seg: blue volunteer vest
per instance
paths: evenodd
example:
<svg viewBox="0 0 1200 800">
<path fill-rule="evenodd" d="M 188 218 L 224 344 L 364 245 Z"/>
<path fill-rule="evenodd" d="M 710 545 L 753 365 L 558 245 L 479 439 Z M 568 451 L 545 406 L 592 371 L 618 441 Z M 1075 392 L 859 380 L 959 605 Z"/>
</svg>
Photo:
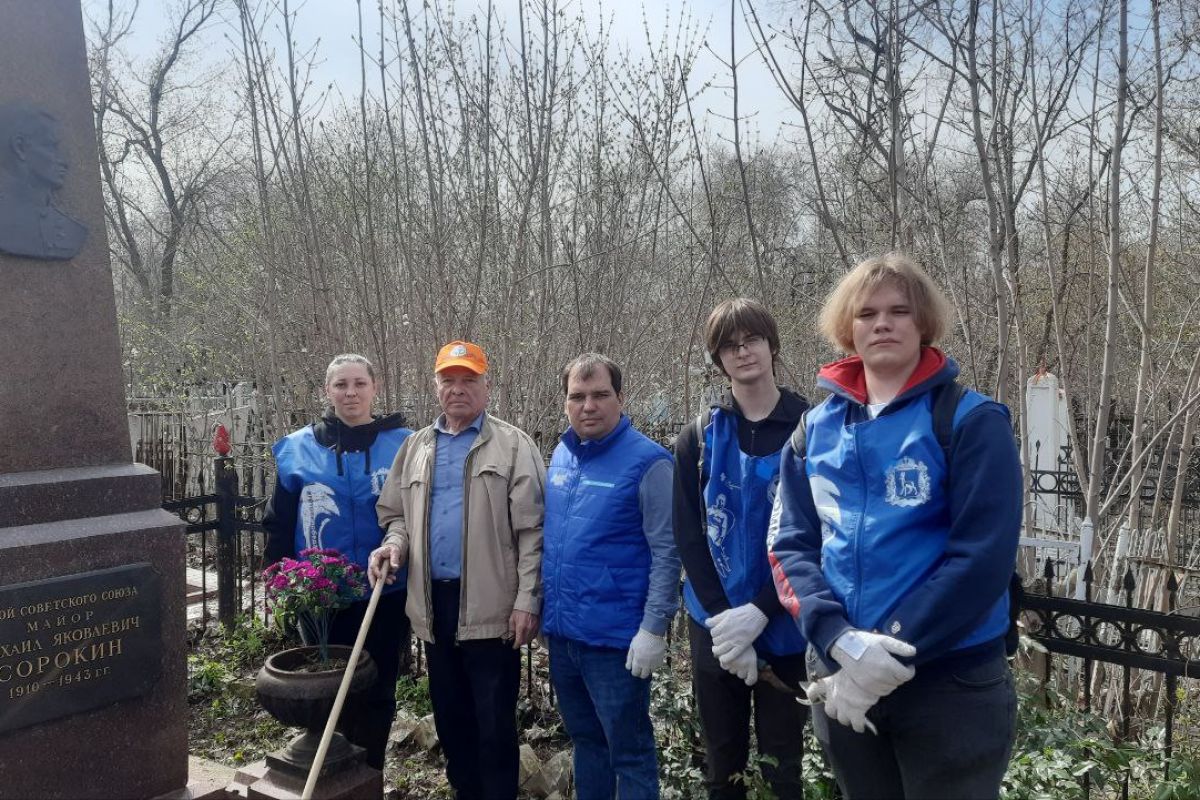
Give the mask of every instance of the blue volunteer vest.
<svg viewBox="0 0 1200 800">
<path fill-rule="evenodd" d="M 648 594 L 651 553 L 644 534 L 638 492 L 644 474 L 655 461 L 671 458 L 669 452 L 634 429 L 624 414 L 615 429 L 603 439 L 585 443 L 569 428 L 554 451 L 547 473 L 543 538 L 543 632 L 601 647 L 627 649 L 641 623 Z"/>
<path fill-rule="evenodd" d="M 375 505 L 397 451 L 412 430 L 405 428 L 380 431 L 369 451 L 342 453 L 342 475 L 338 474 L 337 454 L 334 449 L 321 446 L 316 440 L 311 426 L 307 426 L 278 441 L 273 448 L 280 482 L 286 490 L 300 496 L 294 539 L 295 552 L 311 547 L 334 548 L 365 570 L 370 552 L 380 545 L 383 533 L 378 523 Z M 406 587 L 407 567 L 403 567 L 394 584 L 385 588 L 385 592 L 402 590 Z M 370 452 L 370 471 L 366 468 Z"/>
<path fill-rule="evenodd" d="M 704 500 L 706 508 L 708 546 L 730 606 L 735 607 L 751 602 L 763 587 L 772 581 L 766 541 L 772 508 L 779 483 L 780 450 L 768 456 L 752 456 L 742 452 L 738 444 L 736 417 L 720 409 L 714 409 L 711 421 L 705 429 Z M 796 622 L 786 612 L 774 616 L 754 644 L 756 651 L 777 655 L 793 655 L 804 651 L 806 642 Z M 690 580 L 685 580 L 684 600 L 690 616 L 702 626 L 709 617 L 692 588 Z"/>
<path fill-rule="evenodd" d="M 818 516 L 822 523 L 822 569 L 826 582 L 844 608 L 852 625 L 863 630 L 876 630 L 908 594 L 925 580 L 945 555 L 950 519 L 945 483 L 947 472 L 945 456 L 933 429 L 931 392 L 926 392 L 878 417 L 847 424 L 850 400 L 835 393 L 808 413 L 806 470 Z M 951 649 L 962 649 L 1000 637 L 1009 629 L 1007 592 L 996 601 L 978 627 Z M 967 413 L 990 400 L 974 391 L 966 391 L 959 403 L 953 420 L 956 426 Z M 904 632 L 891 632 L 905 639 Z"/>
</svg>

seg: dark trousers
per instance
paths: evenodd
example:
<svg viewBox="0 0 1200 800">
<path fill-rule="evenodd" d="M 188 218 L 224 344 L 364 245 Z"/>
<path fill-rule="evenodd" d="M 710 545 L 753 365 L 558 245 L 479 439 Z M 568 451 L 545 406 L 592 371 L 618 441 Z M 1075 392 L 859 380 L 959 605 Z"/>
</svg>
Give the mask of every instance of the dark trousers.
<svg viewBox="0 0 1200 800">
<path fill-rule="evenodd" d="M 337 728 L 351 742 L 366 749 L 368 765 L 383 771 L 388 738 L 396 712 L 395 689 L 403 650 L 410 646 L 410 624 L 405 612 L 406 592 L 396 591 L 381 596 L 364 644 L 378 670 L 377 680 L 363 694 L 346 707 L 341 716 Z M 330 644 L 353 646 L 366 611 L 368 601 L 362 601 L 340 611 L 333 617 L 330 633 Z"/>
<path fill-rule="evenodd" d="M 520 680 L 520 652 L 501 639 L 456 641 L 460 586 L 458 581 L 434 581 L 432 590 L 434 642 L 426 644 L 429 683 L 436 730 L 447 761 L 447 777 L 459 800 L 514 800 L 517 796 L 519 776 L 519 759 L 516 723 L 516 709 Z"/>
<path fill-rule="evenodd" d="M 749 758 L 751 713 L 753 717 L 759 754 L 774 757 L 779 765 L 762 764 L 762 773 L 779 800 L 795 800 L 803 795 L 801 772 L 803 749 L 803 730 L 808 708 L 797 701 L 797 694 L 774 687 L 761 678 L 753 687 L 747 687 L 742 680 L 724 670 L 711 652 L 712 640 L 708 629 L 689 619 L 689 633 L 693 671 L 693 685 L 706 751 L 706 787 L 710 800 L 742 800 L 747 795 L 745 784 L 732 781 L 731 777 L 746 770 Z M 802 653 L 791 656 L 769 658 L 771 669 L 782 682 L 795 690 L 806 677 L 805 661 Z"/>
<path fill-rule="evenodd" d="M 923 675 L 920 666 L 915 677 L 881 700 L 868 712 L 868 719 L 878 728 L 878 735 L 859 733 L 825 716 L 823 704 L 814 706 L 814 729 L 830 761 L 843 794 L 850 800 L 993 800 L 998 797 L 1015 736 L 1016 697 L 1010 670 L 1002 653 L 966 668 L 931 669 Z"/>
</svg>

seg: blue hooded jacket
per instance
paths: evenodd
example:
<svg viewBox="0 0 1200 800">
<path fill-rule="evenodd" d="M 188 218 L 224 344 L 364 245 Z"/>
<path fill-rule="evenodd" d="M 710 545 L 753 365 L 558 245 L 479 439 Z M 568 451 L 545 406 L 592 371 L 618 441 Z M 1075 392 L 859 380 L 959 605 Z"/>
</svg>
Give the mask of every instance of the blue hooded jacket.
<svg viewBox="0 0 1200 800">
<path fill-rule="evenodd" d="M 932 425 L 931 389 L 955 379 L 959 367 L 935 348 L 923 348 L 919 363 L 907 386 L 872 420 L 867 412 L 865 378 L 860 357 L 847 358 L 821 368 L 818 384 L 833 393 L 806 416 L 807 454 L 794 454 L 789 443 L 783 454 L 779 503 L 771 534 L 770 555 L 779 597 L 830 666 L 829 648 L 849 628 L 879 631 L 911 643 L 918 650 L 911 663 L 922 665 L 951 653 L 958 655 L 995 648 L 1008 628 L 1008 584 L 1015 562 L 1022 512 L 1022 477 L 1007 408 L 973 391 L 967 391 L 957 407 L 948 465 Z"/>
</svg>

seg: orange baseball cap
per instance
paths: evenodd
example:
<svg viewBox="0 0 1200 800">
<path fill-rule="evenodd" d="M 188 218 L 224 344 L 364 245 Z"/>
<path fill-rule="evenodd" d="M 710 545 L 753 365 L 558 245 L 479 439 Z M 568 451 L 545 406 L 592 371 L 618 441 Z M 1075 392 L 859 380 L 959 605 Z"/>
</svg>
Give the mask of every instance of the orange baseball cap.
<svg viewBox="0 0 1200 800">
<path fill-rule="evenodd" d="M 440 372 L 448 368 L 458 366 L 465 367 L 479 374 L 485 374 L 488 370 L 488 362 L 484 351 L 476 344 L 469 342 L 456 340 L 447 344 L 440 349 L 435 362 L 435 373 Z"/>
</svg>

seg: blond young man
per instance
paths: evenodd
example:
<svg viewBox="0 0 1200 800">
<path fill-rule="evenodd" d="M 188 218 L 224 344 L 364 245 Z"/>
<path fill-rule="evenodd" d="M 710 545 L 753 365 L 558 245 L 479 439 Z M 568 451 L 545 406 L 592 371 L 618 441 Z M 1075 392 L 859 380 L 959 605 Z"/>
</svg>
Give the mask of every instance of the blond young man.
<svg viewBox="0 0 1200 800">
<path fill-rule="evenodd" d="M 1014 566 L 1022 509 L 1021 473 L 1007 408 L 955 383 L 959 367 L 934 346 L 948 323 L 948 305 L 933 281 L 908 257 L 894 253 L 863 261 L 838 284 L 821 313 L 821 331 L 848 356 L 821 368 L 817 383 L 832 394 L 807 414 L 802 434 L 785 448 L 770 549 L 781 603 L 797 618 L 812 645 L 811 673 L 821 676 L 812 689 L 814 727 L 847 799 L 950 800 L 997 798 L 1014 737 L 1016 698 L 1004 648 L 1009 622 L 1008 586 Z"/>
</svg>

